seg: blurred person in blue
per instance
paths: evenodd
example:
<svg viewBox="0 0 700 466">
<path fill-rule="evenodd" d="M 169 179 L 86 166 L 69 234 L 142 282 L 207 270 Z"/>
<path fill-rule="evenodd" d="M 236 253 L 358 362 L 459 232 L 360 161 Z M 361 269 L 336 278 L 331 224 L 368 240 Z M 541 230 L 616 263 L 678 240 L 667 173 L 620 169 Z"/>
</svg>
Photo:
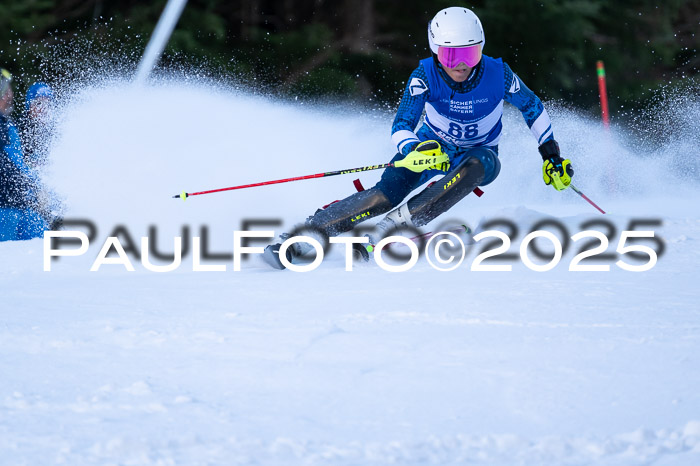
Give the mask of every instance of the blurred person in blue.
<svg viewBox="0 0 700 466">
<path fill-rule="evenodd" d="M 568 188 L 574 173 L 570 161 L 561 157 L 559 146 L 555 140 L 551 121 L 541 101 L 502 59 L 484 55 L 485 35 L 479 17 L 468 8 L 450 7 L 439 11 L 428 24 L 427 37 L 431 55 L 419 61 L 418 66 L 409 77 L 392 126 L 391 138 L 397 149 L 392 162 L 424 156 L 450 161 L 410 169 L 393 166 L 385 169 L 379 182 L 372 188 L 356 193 L 317 212 L 306 220 L 303 228 L 328 236 L 335 236 L 353 229 L 358 223 L 388 212 L 368 236 L 369 246 L 355 248 L 366 260 L 376 243 L 390 232 L 399 228 L 424 226 L 450 209 L 476 188 L 492 183 L 499 174 L 501 165 L 498 155 L 498 144 L 502 134 L 502 119 L 504 102 L 510 103 L 520 111 L 536 142 L 543 161 L 542 176 L 545 183 L 560 191 Z M 285 268 L 279 259 L 280 242 L 267 247 L 263 257 L 273 268 Z M 313 249 L 309 243 L 298 242 L 287 249 L 287 259 L 291 262 Z M 439 175 L 440 179 L 406 201 L 408 194 Z M 282 234 L 280 240 L 286 239 L 290 235 Z"/>
<path fill-rule="evenodd" d="M 45 219 L 38 212 L 37 205 L 38 179 L 36 175 L 24 162 L 21 143 L 17 129 L 10 119 L 13 107 L 12 74 L 5 69 L 0 68 L 0 241 L 17 240 L 25 240 L 42 236 L 48 225 Z"/>
<path fill-rule="evenodd" d="M 26 164 L 33 168 L 40 168 L 47 163 L 49 147 L 54 133 L 54 93 L 48 85 L 42 82 L 36 82 L 27 90 L 25 101 L 25 114 L 21 121 L 21 131 L 23 151 Z"/>
<path fill-rule="evenodd" d="M 20 131 L 25 164 L 41 175 L 49 163 L 49 152 L 55 133 L 55 98 L 53 90 L 46 83 L 39 81 L 30 86 L 26 94 L 25 103 L 25 111 L 23 117 L 20 121 Z M 54 230 L 63 222 L 61 216 L 63 209 L 62 203 L 58 195 L 42 184 L 37 193 L 37 209 Z"/>
</svg>

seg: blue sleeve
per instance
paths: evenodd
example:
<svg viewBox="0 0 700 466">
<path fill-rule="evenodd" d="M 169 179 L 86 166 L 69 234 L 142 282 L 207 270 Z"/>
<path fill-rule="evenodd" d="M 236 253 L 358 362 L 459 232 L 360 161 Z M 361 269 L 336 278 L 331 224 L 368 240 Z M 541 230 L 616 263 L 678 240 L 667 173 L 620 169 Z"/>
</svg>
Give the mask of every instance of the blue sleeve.
<svg viewBox="0 0 700 466">
<path fill-rule="evenodd" d="M 550 119 L 540 99 L 520 79 L 510 68 L 505 62 L 504 64 L 504 76 L 505 89 L 504 100 L 512 104 L 519 109 L 532 133 L 539 145 L 554 138 Z"/>
<path fill-rule="evenodd" d="M 392 127 L 392 140 L 401 154 L 407 155 L 416 145 L 420 140 L 414 132 L 418 124 L 423 113 L 425 104 L 428 100 L 430 94 L 427 77 L 422 65 L 419 65 L 410 76 L 394 120 Z"/>
</svg>

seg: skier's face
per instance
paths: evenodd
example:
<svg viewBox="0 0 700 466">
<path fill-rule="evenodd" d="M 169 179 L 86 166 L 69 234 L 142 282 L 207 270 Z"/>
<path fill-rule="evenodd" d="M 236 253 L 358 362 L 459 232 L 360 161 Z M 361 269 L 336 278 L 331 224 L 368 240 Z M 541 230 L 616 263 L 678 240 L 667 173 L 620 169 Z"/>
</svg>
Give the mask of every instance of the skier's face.
<svg viewBox="0 0 700 466">
<path fill-rule="evenodd" d="M 482 44 L 479 43 L 474 45 L 457 47 L 443 46 L 439 46 L 437 56 L 439 62 L 446 71 L 452 80 L 456 82 L 463 82 L 468 78 L 471 71 L 479 62 L 482 56 Z"/>
<path fill-rule="evenodd" d="M 443 66 L 443 68 L 448 75 L 453 81 L 458 82 L 462 82 L 466 80 L 469 76 L 473 68 L 468 67 L 465 63 L 460 63 L 457 67 L 453 68 L 448 68 Z"/>
</svg>

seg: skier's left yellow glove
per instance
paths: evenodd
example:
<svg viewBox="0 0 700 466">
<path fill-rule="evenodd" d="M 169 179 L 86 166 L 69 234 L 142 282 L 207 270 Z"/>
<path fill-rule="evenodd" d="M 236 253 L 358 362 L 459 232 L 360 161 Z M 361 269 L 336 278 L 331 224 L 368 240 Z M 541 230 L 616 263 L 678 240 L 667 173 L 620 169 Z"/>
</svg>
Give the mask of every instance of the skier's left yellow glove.
<svg viewBox="0 0 700 466">
<path fill-rule="evenodd" d="M 539 151 L 543 159 L 543 179 L 546 185 L 551 185 L 556 189 L 560 191 L 566 189 L 571 183 L 571 179 L 574 174 L 574 170 L 569 159 L 563 159 L 560 155 L 558 143 L 553 139 L 546 142 L 539 147 Z"/>
</svg>

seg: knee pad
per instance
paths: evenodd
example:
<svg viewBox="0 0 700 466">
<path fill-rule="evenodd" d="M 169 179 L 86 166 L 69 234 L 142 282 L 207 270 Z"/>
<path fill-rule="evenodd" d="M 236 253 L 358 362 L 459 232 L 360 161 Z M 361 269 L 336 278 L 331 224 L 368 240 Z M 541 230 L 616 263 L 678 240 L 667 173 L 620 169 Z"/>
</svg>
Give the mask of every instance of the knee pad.
<svg viewBox="0 0 700 466">
<path fill-rule="evenodd" d="M 486 147 L 475 147 L 466 152 L 465 158 L 474 157 L 480 161 L 484 168 L 484 178 L 480 185 L 481 187 L 489 184 L 496 179 L 500 172 L 501 166 L 500 161 L 497 155 L 493 150 Z"/>
</svg>

